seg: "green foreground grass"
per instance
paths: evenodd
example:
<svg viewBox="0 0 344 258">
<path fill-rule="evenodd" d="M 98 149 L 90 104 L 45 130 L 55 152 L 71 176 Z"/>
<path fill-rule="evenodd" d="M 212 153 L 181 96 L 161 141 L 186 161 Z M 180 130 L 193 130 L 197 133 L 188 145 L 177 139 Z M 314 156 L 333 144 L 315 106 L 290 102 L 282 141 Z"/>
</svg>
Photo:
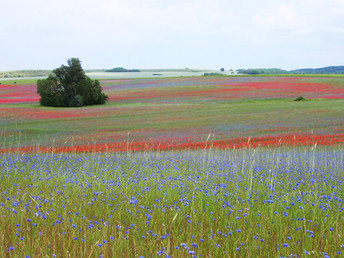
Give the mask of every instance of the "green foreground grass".
<svg viewBox="0 0 344 258">
<path fill-rule="evenodd" d="M 37 257 L 53 256 L 62 257 L 150 257 L 159 255 L 178 257 L 192 256 L 213 257 L 274 257 L 311 254 L 317 257 L 326 255 L 333 256 L 340 255 L 344 247 L 343 235 L 344 225 L 343 218 L 343 150 L 340 146 L 317 148 L 292 148 L 220 151 L 211 150 L 180 152 L 170 152 L 78 155 L 50 154 L 23 155 L 19 154 L 2 154 L 0 160 L 0 256 Z"/>
</svg>

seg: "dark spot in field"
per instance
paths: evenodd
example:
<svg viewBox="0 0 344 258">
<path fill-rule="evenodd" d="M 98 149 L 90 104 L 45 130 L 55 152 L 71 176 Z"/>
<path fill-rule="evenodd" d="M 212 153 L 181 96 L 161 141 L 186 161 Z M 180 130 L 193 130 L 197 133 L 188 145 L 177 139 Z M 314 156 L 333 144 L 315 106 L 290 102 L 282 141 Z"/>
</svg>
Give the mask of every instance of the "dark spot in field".
<svg viewBox="0 0 344 258">
<path fill-rule="evenodd" d="M 305 101 L 306 99 L 304 97 L 300 96 L 295 99 L 293 100 L 296 101 Z"/>
</svg>

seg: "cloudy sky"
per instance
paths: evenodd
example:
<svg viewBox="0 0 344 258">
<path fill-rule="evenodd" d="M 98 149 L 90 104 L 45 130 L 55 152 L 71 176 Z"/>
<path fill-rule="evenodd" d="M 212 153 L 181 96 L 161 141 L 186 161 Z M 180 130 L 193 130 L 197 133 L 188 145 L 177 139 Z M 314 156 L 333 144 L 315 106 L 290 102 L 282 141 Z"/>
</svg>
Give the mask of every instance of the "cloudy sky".
<svg viewBox="0 0 344 258">
<path fill-rule="evenodd" d="M 344 65 L 344 0 L 187 0 L 21 0 L 0 0 L 1 11 L 0 18 L 0 71 L 23 69 L 51 69 L 59 66 L 71 57 L 80 57 L 84 68 L 109 68 L 121 66 L 128 68 L 212 68 L 217 69 L 221 67 L 228 69 L 266 67 L 276 67 L 287 69 L 336 65 Z"/>
</svg>

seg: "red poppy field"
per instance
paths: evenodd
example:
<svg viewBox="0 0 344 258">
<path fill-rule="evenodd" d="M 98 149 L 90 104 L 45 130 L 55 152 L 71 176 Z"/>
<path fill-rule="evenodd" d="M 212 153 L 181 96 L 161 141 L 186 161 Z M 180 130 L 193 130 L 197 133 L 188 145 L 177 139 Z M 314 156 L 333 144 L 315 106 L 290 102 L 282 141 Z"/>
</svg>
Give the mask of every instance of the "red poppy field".
<svg viewBox="0 0 344 258">
<path fill-rule="evenodd" d="M 109 102 L 104 106 L 94 106 L 79 108 L 49 108 L 40 106 L 35 83 L 22 81 L 0 85 L 0 120 L 1 152 L 16 151 L 30 152 L 35 151 L 46 152 L 57 151 L 64 152 L 168 150 L 178 149 L 219 148 L 241 148 L 265 146 L 316 145 L 336 145 L 344 143 L 344 77 L 179 77 L 171 78 L 101 80 L 102 87 L 109 96 Z M 300 96 L 304 97 L 306 101 L 293 101 Z"/>
<path fill-rule="evenodd" d="M 178 78 L 154 79 L 102 80 L 101 84 L 111 100 L 104 105 L 75 108 L 40 107 L 35 84 L 24 80 L 0 85 L 0 230 L 3 234 L 0 243 L 0 257 L 224 257 L 303 257 L 308 254 L 317 257 L 338 257 L 343 254 L 344 170 L 343 154 L 344 134 L 344 77 L 182 77 Z M 300 96 L 304 97 L 304 101 L 293 101 Z"/>
</svg>

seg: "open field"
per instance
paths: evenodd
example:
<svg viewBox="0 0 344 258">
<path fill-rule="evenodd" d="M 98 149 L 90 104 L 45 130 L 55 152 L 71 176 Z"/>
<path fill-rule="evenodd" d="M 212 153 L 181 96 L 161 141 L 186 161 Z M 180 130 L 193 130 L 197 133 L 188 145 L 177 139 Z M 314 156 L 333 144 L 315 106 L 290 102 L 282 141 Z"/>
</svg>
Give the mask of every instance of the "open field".
<svg viewBox="0 0 344 258">
<path fill-rule="evenodd" d="M 22 80 L 13 85 L 8 80 L 0 86 L 0 233 L 0 257 L 150 257 L 155 256 L 180 257 L 286 257 L 312 255 L 316 257 L 340 257 L 344 250 L 343 191 L 344 173 L 344 77 L 260 77 L 192 77 L 104 80 L 100 81 L 110 100 L 106 105 L 77 108 L 60 108 L 40 107 L 34 81 Z M 307 101 L 293 101 L 297 96 L 303 96 Z"/>
<path fill-rule="evenodd" d="M 281 143 L 288 142 L 290 137 L 301 137 L 305 143 L 316 144 L 316 137 L 332 136 L 343 140 L 344 116 L 344 78 L 315 77 L 188 77 L 186 78 L 102 80 L 101 82 L 104 89 L 111 99 L 106 105 L 77 108 L 58 108 L 40 107 L 38 103 L 39 97 L 36 93 L 36 87 L 34 83 L 18 85 L 0 85 L 0 135 L 2 139 L 0 144 L 3 148 L 48 146 L 63 147 L 103 144 L 103 150 L 108 145 L 128 143 L 134 144 L 150 143 L 156 146 L 163 144 L 177 144 L 195 142 L 230 140 L 234 138 L 242 144 L 249 141 L 253 144 L 254 138 L 261 137 L 270 138 Z M 308 101 L 298 102 L 292 100 L 299 96 L 304 96 Z"/>
</svg>

